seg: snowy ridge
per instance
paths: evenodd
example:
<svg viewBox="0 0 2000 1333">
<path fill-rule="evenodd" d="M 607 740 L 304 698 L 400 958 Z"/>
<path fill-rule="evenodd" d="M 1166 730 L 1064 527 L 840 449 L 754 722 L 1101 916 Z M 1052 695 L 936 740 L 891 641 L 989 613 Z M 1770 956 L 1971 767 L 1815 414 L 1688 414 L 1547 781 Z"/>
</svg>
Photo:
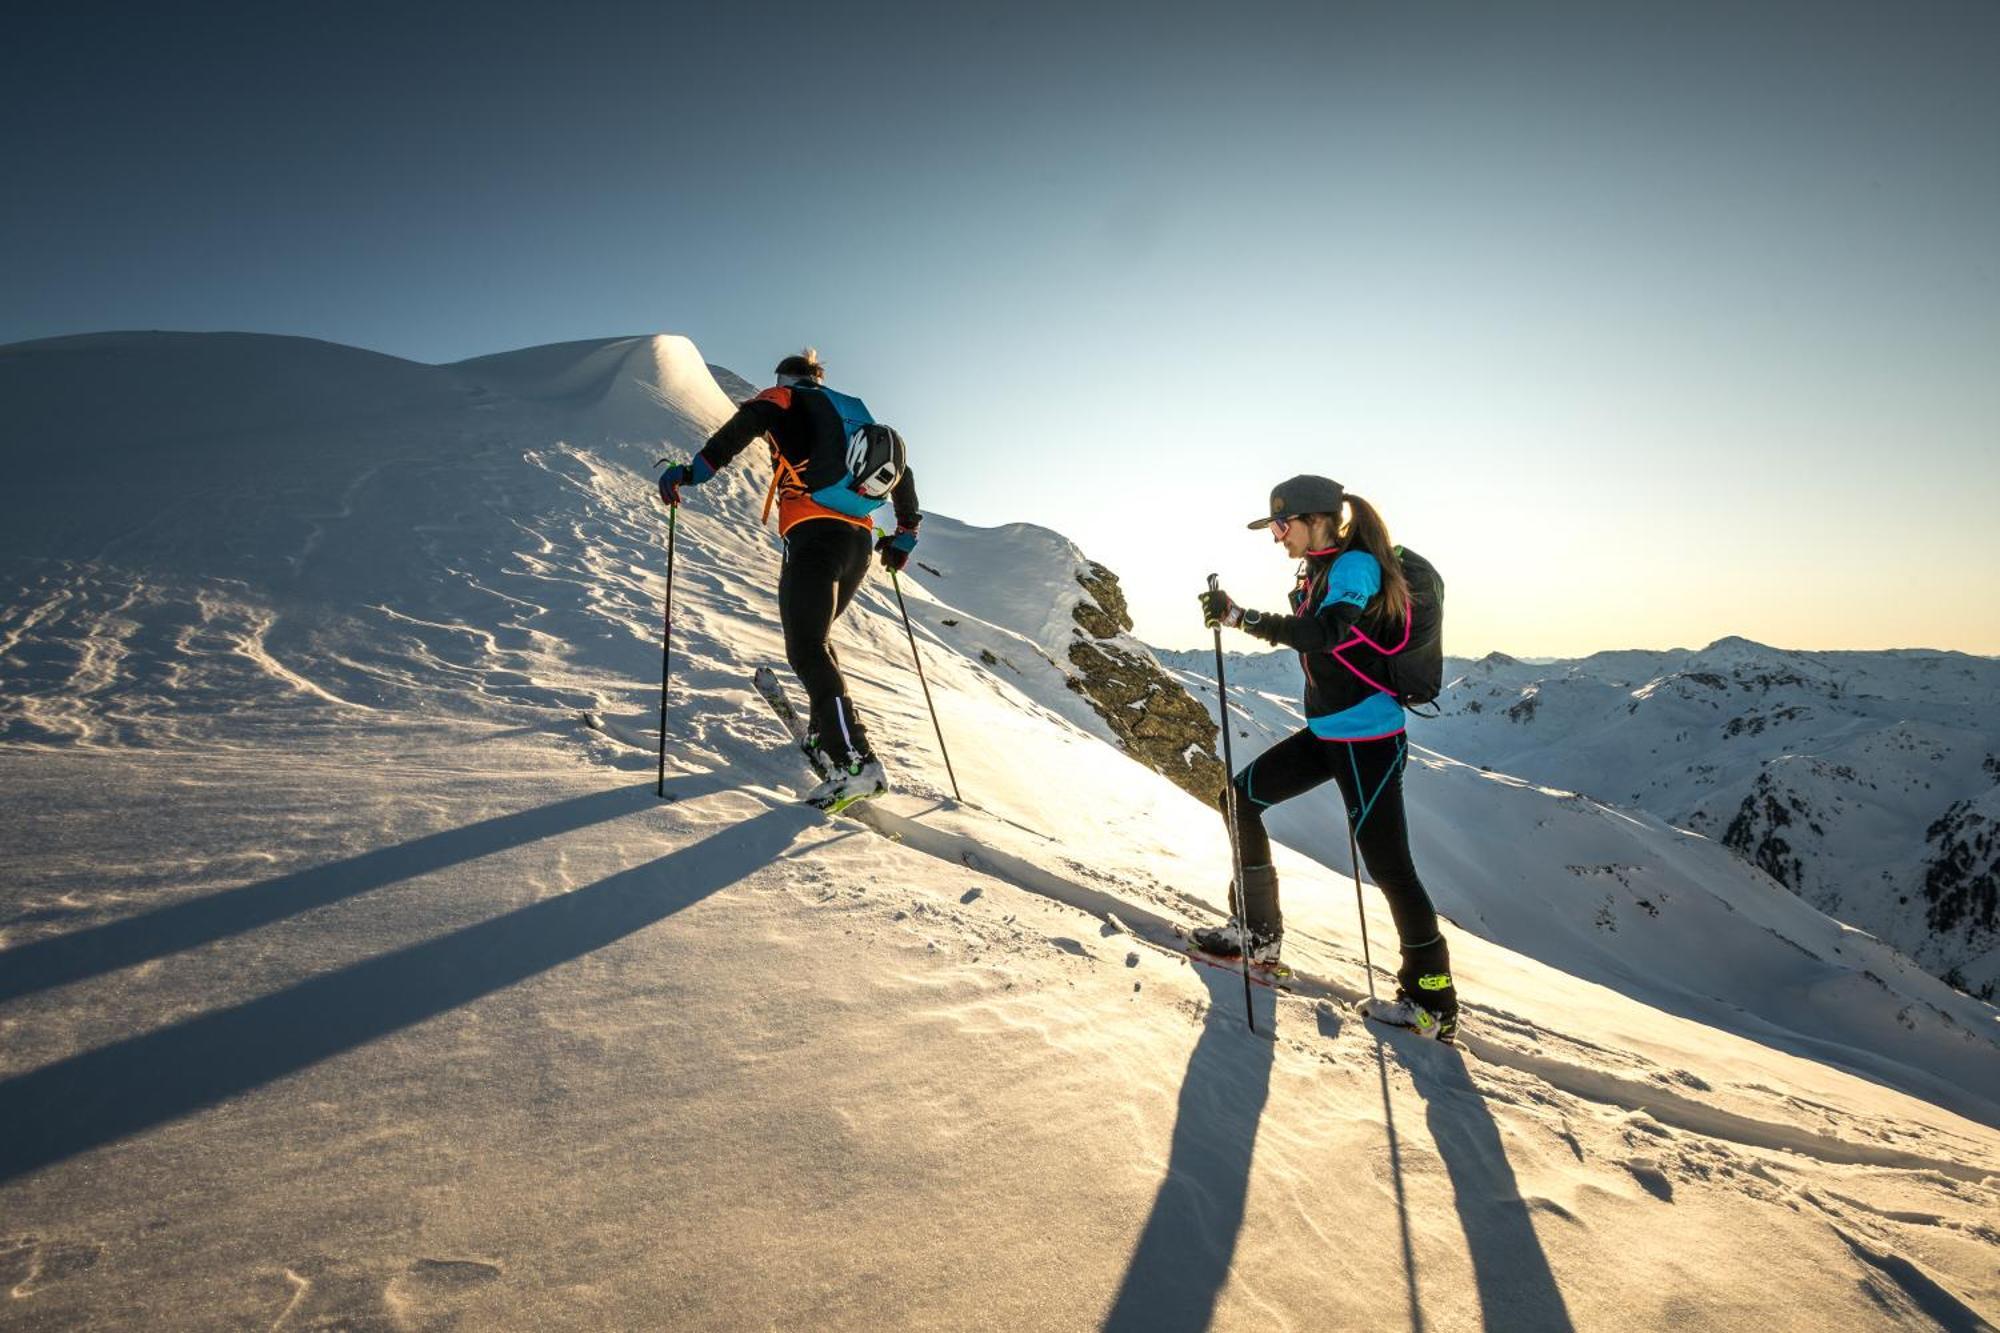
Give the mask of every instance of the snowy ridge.
<svg viewBox="0 0 2000 1333">
<path fill-rule="evenodd" d="M 927 523 L 923 532 L 924 566 L 945 571 L 960 580 L 949 587 L 954 605 L 993 624 L 1015 628 L 1049 659 L 1061 661 L 1077 630 L 1073 612 L 1087 595 L 1075 576 L 1087 569 L 1089 563 L 1071 540 L 1047 529 L 1020 522 L 986 530 L 947 519 L 932 531 Z"/>
<path fill-rule="evenodd" d="M 1112 730 L 1083 697 L 1066 687 L 1068 672 L 1063 665 L 1068 644 L 1077 632 L 1072 611 L 1087 596 L 1075 576 L 1089 564 L 1070 541 L 1049 530 L 1025 523 L 984 530 L 940 514 L 929 514 L 921 527 L 920 551 L 903 584 L 911 616 L 942 643 L 985 663 L 996 677 L 1014 684 L 1043 706 L 1090 735 L 1114 743 Z"/>
<path fill-rule="evenodd" d="M 129 438 L 120 447 L 159 463 L 146 506 L 81 504 L 80 480 L 5 432 L 32 487 L 8 495 L 0 557 L 0 758 L 16 807 L 0 930 L 0 1262 L 16 1314 L 35 1324 L 560 1327 L 1251 1327 L 1406 1323 L 1508 1327 L 1815 1322 L 1977 1327 L 2000 1307 L 2000 1131 L 1991 1014 L 1783 893 L 1729 852 L 1659 821 L 1424 752 L 1412 775 L 1421 865 L 1455 920 L 1468 1052 L 1447 1051 L 1356 1021 L 1345 1004 L 1367 990 L 1344 855 L 1326 854 L 1326 814 L 1300 802 L 1281 854 L 1296 990 L 1255 996 L 1261 1041 L 1244 1032 L 1240 981 L 1179 955 L 1173 925 L 1217 916 L 1229 856 L 1213 813 L 1111 747 L 1048 657 L 1081 554 L 1044 530 L 929 522 L 904 589 L 966 803 L 950 801 L 893 595 L 874 577 L 834 639 L 899 793 L 833 822 L 788 800 L 807 777 L 748 677 L 783 654 L 772 598 L 779 552 L 756 522 L 764 471 L 750 456 L 694 494 L 677 518 L 667 803 L 653 799 L 665 531 L 649 464 L 697 445 L 730 401 L 687 341 L 610 339 L 384 373 L 408 409 L 275 420 L 215 404 L 248 433 Z M 144 341 L 67 348 L 69 382 L 147 381 Z M 272 339 L 245 364 L 309 378 L 320 346 Z M 0 391 L 50 374 L 38 345 L 0 350 Z M 1250 695 L 1240 727 L 1289 728 L 1282 703 Z M 1391 924 L 1371 893 L 1366 913 L 1379 975 Z"/>
</svg>

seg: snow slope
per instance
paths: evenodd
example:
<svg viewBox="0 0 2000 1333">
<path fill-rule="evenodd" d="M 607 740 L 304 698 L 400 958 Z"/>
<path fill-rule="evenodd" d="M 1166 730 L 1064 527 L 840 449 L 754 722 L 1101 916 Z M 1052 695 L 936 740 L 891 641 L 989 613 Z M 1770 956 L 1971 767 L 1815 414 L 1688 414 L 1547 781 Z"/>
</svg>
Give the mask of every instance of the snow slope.
<svg viewBox="0 0 2000 1333">
<path fill-rule="evenodd" d="M 1049 658 L 1046 630 L 1075 573 L 1053 533 L 932 523 L 905 588 L 964 802 L 951 800 L 892 595 L 872 579 L 834 639 L 900 791 L 857 820 L 826 820 L 789 799 L 805 778 L 747 677 L 780 656 L 774 540 L 754 523 L 764 469 L 747 459 L 695 494 L 675 523 L 668 792 L 653 797 L 665 528 L 650 482 L 653 457 L 694 447 L 730 404 L 685 338 L 606 339 L 426 368 L 302 340 L 111 334 L 0 349 L 0 436 L 14 485 L 0 502 L 0 766 L 9 796 L 0 927 L 0 1313 L 8 1327 L 1120 1327 L 1987 1327 L 2000 1305 L 2000 1091 L 1991 1010 L 1951 993 L 1667 825 L 1428 755 L 1413 783 L 1425 870 L 1454 918 L 1468 1043 L 1455 1053 L 1363 1025 L 1346 1006 L 1367 987 L 1342 859 L 1282 856 L 1296 990 L 1254 995 L 1261 1037 L 1244 1030 L 1240 979 L 1180 958 L 1171 925 L 1215 916 L 1228 855 L 1213 812 L 1112 748 Z M 1578 902 L 1602 903 L 1617 931 L 1576 924 Z M 1368 904 L 1378 956 L 1390 924 Z"/>
</svg>

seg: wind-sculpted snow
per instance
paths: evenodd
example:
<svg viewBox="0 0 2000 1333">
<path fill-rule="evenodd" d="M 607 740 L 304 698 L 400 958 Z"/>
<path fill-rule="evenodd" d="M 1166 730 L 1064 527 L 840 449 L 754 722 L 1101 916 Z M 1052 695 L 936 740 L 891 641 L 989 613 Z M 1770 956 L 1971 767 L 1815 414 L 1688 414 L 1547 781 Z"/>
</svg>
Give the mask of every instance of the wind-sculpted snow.
<svg viewBox="0 0 2000 1333">
<path fill-rule="evenodd" d="M 2000 1154 L 1991 1014 L 1805 906 L 1725 849 L 1636 812 L 1423 752 L 1410 777 L 1423 869 L 1452 917 L 1467 1048 L 1457 1053 L 1358 1021 L 1348 1004 L 1370 989 L 1337 811 L 1302 801 L 1278 819 L 1293 988 L 1257 991 L 1253 1038 L 1238 975 L 1182 956 L 1175 928 L 1219 916 L 1230 858 L 1215 813 L 1117 750 L 1060 665 L 1081 554 L 1056 533 L 931 519 L 903 587 L 964 801 L 952 801 L 893 595 L 873 576 L 833 639 L 898 793 L 831 821 L 792 800 L 808 776 L 749 679 L 784 656 L 772 598 L 781 551 L 758 519 L 766 472 L 754 449 L 677 513 L 664 801 L 654 797 L 667 531 L 650 464 L 695 447 L 731 406 L 687 339 L 601 339 L 428 368 L 296 340 L 116 338 L 0 349 L 0 383 L 41 404 L 32 443 L 0 416 L 11 461 L 42 460 L 0 500 L 0 776 L 9 794 L 0 949 L 0 1292 L 21 1327 L 1072 1328 L 1978 1326 L 2000 1308 Z M 63 464 L 63 404 L 119 431 L 121 488 Z M 205 366 L 168 439 L 77 390 L 100 381 L 159 406 L 188 366 Z M 1230 721 L 1261 737 L 1297 725 L 1275 673 Z M 263 384 L 327 377 L 325 393 L 231 399 L 232 356 Z M 1371 889 L 1365 907 L 1380 989 L 1392 926 Z"/>
<path fill-rule="evenodd" d="M 692 448 L 731 408 L 716 388 L 662 391 L 662 370 L 697 355 L 684 339 L 635 339 L 430 369 L 394 362 L 397 391 L 419 370 L 434 381 L 418 412 L 330 428 L 314 418 L 266 424 L 221 448 L 143 451 L 147 516 L 82 504 L 56 537 L 43 511 L 68 499 L 66 490 L 13 489 L 8 531 L 40 531 L 42 546 L 14 541 L 7 564 L 17 584 L 0 631 L 6 687 L 0 736 L 94 744 L 166 744 L 214 735 L 253 702 L 339 704 L 349 716 L 380 707 L 516 720 L 595 709 L 634 692 L 625 651 L 658 635 L 649 559 L 661 538 L 657 512 L 649 512 L 646 448 Z M 642 419 L 656 438 L 605 457 L 585 447 L 637 436 Z M 4 367 L 24 377 L 42 372 L 45 353 Z M 177 338 L 161 375 L 180 367 Z M 516 384 L 525 397 L 498 397 L 501 384 Z M 216 411 L 236 422 L 226 396 Z"/>
<path fill-rule="evenodd" d="M 1726 1109 L 1696 1095 L 1709 1089 L 1698 1079 L 1675 1080 L 1628 1058 L 1629 1070 L 1606 1068 L 1603 1052 L 1565 1043 L 1560 1033 L 1486 1005 L 1473 1003 L 1467 1011 L 1469 1030 L 1463 1045 L 1482 1060 L 1526 1073 L 1560 1092 L 1646 1116 L 1664 1125 L 1748 1146 L 1806 1155 L 1826 1162 L 1929 1171 L 1976 1184 L 1995 1174 L 2000 1162 L 1973 1161 L 1914 1152 L 1886 1138 L 1870 1143 L 1868 1134 L 1834 1121 L 1823 1128 L 1799 1124 L 1789 1107 L 1762 1116 Z M 1067 875 L 993 846 L 993 832 L 970 820 L 971 834 L 903 813 L 893 799 L 858 808 L 855 818 L 884 835 L 938 859 L 970 867 L 1091 915 L 1103 922 L 1106 937 L 1124 937 L 1174 957 L 1185 953 L 1185 943 L 1174 927 L 1202 904 L 1155 882 L 1091 884 L 1092 871 L 1072 864 Z M 1308 951 L 1295 943 L 1289 951 L 1294 973 L 1283 989 L 1304 998 L 1352 1004 L 1369 993 L 1363 988 L 1315 970 Z M 1938 1080 L 1931 1092 L 1949 1100 L 1949 1085 Z M 1338 959 L 1342 970 L 1354 970 L 1359 959 Z M 1959 1150 L 1973 1150 L 1976 1140 L 1967 1139 Z"/>
</svg>

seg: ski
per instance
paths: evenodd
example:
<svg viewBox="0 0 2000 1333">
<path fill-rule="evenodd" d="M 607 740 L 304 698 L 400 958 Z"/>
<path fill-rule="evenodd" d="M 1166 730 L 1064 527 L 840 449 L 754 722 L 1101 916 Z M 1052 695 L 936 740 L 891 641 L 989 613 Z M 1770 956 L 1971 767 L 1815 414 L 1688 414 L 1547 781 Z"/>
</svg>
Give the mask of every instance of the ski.
<svg viewBox="0 0 2000 1333">
<path fill-rule="evenodd" d="M 820 780 L 825 781 L 830 775 L 821 757 L 809 744 L 805 724 L 794 708 L 782 683 L 771 668 L 759 666 L 753 676 L 754 687 L 770 706 L 793 739 L 801 754 Z"/>
<path fill-rule="evenodd" d="M 1242 964 L 1237 956 L 1216 954 L 1203 949 L 1193 943 L 1188 928 L 1176 922 L 1172 928 L 1179 939 L 1182 953 L 1193 961 L 1234 973 L 1242 971 Z M 1294 971 L 1284 963 L 1264 964 L 1253 962 L 1249 965 L 1249 976 L 1252 983 L 1290 993 Z"/>
<path fill-rule="evenodd" d="M 1290 983 L 1293 976 L 1292 970 L 1283 964 L 1271 965 L 1252 963 L 1248 968 L 1251 983 L 1270 989 L 1291 993 L 1293 989 Z M 1235 974 L 1241 972 L 1241 964 L 1238 958 L 1212 954 L 1187 943 L 1182 952 L 1192 961 Z"/>
<path fill-rule="evenodd" d="M 823 783 L 832 776 L 820 754 L 810 746 L 805 723 L 794 707 L 782 683 L 771 668 L 759 666 L 753 676 L 754 687 L 771 707 L 794 740 L 802 756 Z M 832 814 L 841 814 L 857 803 L 880 793 L 863 792 L 822 802 L 806 800 L 802 802 Z"/>
<path fill-rule="evenodd" d="M 849 796 L 840 797 L 825 801 L 814 801 L 801 798 L 803 802 L 831 814 L 842 814 L 858 803 L 872 798 L 879 793 L 857 793 Z"/>
</svg>

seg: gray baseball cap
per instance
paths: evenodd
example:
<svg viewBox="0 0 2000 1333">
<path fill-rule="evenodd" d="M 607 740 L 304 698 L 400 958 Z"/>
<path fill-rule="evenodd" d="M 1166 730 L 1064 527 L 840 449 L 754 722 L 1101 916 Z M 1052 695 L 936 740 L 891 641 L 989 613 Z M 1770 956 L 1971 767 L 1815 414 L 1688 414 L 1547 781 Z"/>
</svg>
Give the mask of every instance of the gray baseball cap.
<svg viewBox="0 0 2000 1333">
<path fill-rule="evenodd" d="M 1301 515 L 1321 513 L 1339 515 L 1344 501 L 1344 489 L 1340 483 L 1315 475 L 1299 475 L 1279 484 L 1271 493 L 1269 514 L 1251 521 L 1246 527 L 1253 530 L 1265 527 L 1274 519 L 1291 519 Z"/>
</svg>

